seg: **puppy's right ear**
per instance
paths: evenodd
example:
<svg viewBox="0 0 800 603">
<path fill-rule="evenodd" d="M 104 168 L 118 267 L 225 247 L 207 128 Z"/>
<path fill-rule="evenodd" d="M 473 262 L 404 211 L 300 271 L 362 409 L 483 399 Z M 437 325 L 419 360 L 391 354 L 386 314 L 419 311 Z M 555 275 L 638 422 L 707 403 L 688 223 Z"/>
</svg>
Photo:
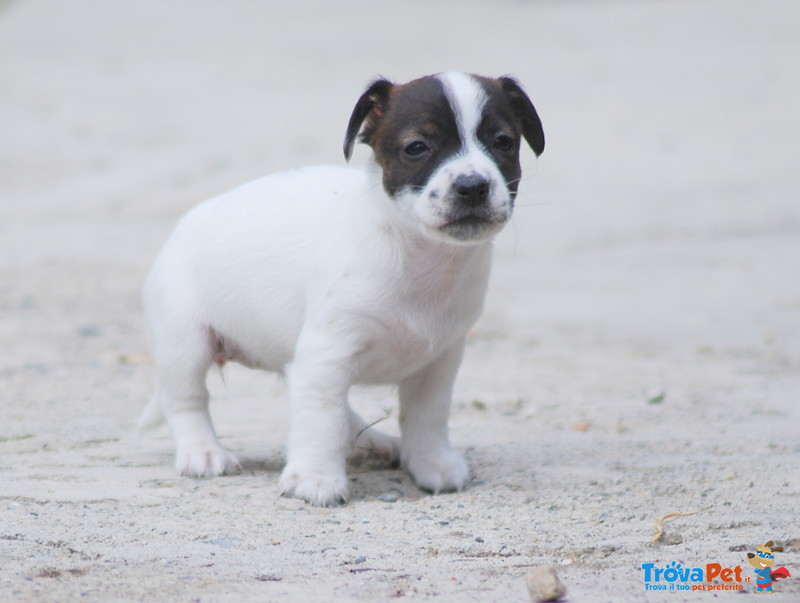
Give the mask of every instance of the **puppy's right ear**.
<svg viewBox="0 0 800 603">
<path fill-rule="evenodd" d="M 348 162 L 351 158 L 356 139 L 365 121 L 367 122 L 360 139 L 364 143 L 371 144 L 376 124 L 384 114 L 390 93 L 395 84 L 385 79 L 378 79 L 370 84 L 368 88 L 361 96 L 357 102 L 351 115 L 347 129 L 343 147 L 344 155 Z"/>
</svg>

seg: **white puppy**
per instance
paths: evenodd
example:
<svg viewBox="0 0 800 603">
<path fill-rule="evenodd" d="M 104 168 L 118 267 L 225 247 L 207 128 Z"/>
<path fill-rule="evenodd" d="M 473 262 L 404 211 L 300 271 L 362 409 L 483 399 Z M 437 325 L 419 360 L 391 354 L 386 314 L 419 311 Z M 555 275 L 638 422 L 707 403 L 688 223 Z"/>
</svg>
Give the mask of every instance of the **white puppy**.
<svg viewBox="0 0 800 603">
<path fill-rule="evenodd" d="M 544 149 L 544 136 L 534 106 L 513 78 L 492 79 L 451 72 L 396 85 L 384 80 L 375 81 L 357 101 L 347 129 L 343 153 L 349 159 L 357 137 L 374 149 L 374 167 L 366 171 L 335 167 L 306 168 L 259 179 L 196 207 L 181 220 L 156 260 L 145 286 L 144 299 L 158 388 L 140 423 L 145 428 L 165 417 L 176 442 L 176 470 L 186 475 L 213 476 L 238 470 L 237 459 L 219 443 L 209 413 L 206 374 L 211 364 L 230 360 L 285 375 L 291 403 L 287 463 L 280 478 L 281 492 L 321 505 L 339 504 L 348 496 L 344 458 L 355 439 L 388 460 L 399 460 L 422 488 L 437 492 L 464 488 L 470 475 L 463 456 L 450 447 L 447 424 L 454 380 L 462 358 L 465 337 L 481 312 L 490 269 L 491 239 L 511 217 L 520 174 L 519 149 L 523 137 L 538 156 Z M 401 438 L 390 437 L 370 428 L 348 406 L 348 391 L 353 384 L 399 384 Z"/>
</svg>

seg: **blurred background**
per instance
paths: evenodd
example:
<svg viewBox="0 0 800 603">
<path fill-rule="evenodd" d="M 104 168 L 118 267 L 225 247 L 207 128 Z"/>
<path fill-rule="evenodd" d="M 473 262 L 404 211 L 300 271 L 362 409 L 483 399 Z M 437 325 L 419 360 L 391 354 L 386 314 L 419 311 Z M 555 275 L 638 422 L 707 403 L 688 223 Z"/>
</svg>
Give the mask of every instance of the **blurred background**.
<svg viewBox="0 0 800 603">
<path fill-rule="evenodd" d="M 177 216 L 198 201 L 258 175 L 308 163 L 342 163 L 341 142 L 351 107 L 368 81 L 379 74 L 399 81 L 454 68 L 489 75 L 512 74 L 524 84 L 542 116 L 549 146 L 538 167 L 527 172 L 514 225 L 500 242 L 500 253 L 514 273 L 512 286 L 493 307 L 508 313 L 510 324 L 535 315 L 535 331 L 554 320 L 554 310 L 570 323 L 602 321 L 636 333 L 658 328 L 665 312 L 683 315 L 670 329 L 712 329 L 714 336 L 745 342 L 797 332 L 797 268 L 772 247 L 800 232 L 798 201 L 798 10 L 794 1 L 709 0 L 691 2 L 600 0 L 344 2 L 136 2 L 13 0 L 0 3 L 0 177 L 1 270 L 33 288 L 60 274 L 80 281 L 127 271 L 124 289 L 132 288 Z M 550 267 L 556 272 L 537 282 L 533 298 L 518 286 Z M 95 283 L 71 283 L 75 297 L 96 295 Z M 35 293 L 7 289 L 5 304 Z M 563 293 L 555 308 L 536 300 Z M 581 300 L 587 294 L 597 295 L 593 310 Z M 104 303 L 120 303 L 119 292 L 104 296 Z M 363 146 L 353 161 L 367 161 Z M 760 325 L 768 312 L 773 326 Z"/>
</svg>

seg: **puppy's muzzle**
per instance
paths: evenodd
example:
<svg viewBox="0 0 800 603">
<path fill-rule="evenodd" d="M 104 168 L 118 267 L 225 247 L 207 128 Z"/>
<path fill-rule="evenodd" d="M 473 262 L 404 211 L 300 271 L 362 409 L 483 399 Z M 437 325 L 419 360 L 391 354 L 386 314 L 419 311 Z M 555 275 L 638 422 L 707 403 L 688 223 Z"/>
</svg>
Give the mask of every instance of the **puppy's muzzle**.
<svg viewBox="0 0 800 603">
<path fill-rule="evenodd" d="M 455 200 L 463 207 L 475 208 L 486 203 L 488 199 L 490 190 L 490 182 L 484 177 L 477 174 L 471 174 L 469 175 L 459 175 L 454 182 L 453 187 Z"/>
<path fill-rule="evenodd" d="M 440 229 L 453 238 L 464 242 L 482 240 L 495 233 L 508 218 L 510 212 L 506 211 L 502 202 L 499 208 L 494 189 L 495 184 L 491 179 L 477 173 L 459 174 L 452 183 L 448 197 L 449 202 L 446 211 L 446 222 Z"/>
</svg>

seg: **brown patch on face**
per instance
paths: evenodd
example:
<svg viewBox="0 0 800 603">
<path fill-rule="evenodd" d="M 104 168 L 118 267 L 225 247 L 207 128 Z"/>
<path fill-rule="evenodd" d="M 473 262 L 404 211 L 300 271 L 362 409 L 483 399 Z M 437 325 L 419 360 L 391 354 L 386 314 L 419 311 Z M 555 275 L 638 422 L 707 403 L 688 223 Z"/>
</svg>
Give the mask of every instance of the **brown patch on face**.
<svg viewBox="0 0 800 603">
<path fill-rule="evenodd" d="M 477 134 L 479 140 L 498 166 L 510 191 L 515 194 L 517 190 L 521 173 L 519 154 L 521 139 L 525 139 L 538 157 L 544 150 L 544 136 L 538 116 L 531 102 L 516 82 L 510 78 L 495 79 L 478 76 L 473 76 L 482 86 L 487 96 L 487 100 Z"/>
<path fill-rule="evenodd" d="M 455 117 L 440 82 L 432 77 L 426 77 L 394 88 L 388 98 L 385 112 L 382 117 L 371 116 L 365 127 L 362 139 L 374 149 L 376 161 L 382 166 L 384 187 L 389 196 L 394 196 L 403 188 L 417 189 L 424 187 L 438 167 L 462 148 Z"/>
</svg>

